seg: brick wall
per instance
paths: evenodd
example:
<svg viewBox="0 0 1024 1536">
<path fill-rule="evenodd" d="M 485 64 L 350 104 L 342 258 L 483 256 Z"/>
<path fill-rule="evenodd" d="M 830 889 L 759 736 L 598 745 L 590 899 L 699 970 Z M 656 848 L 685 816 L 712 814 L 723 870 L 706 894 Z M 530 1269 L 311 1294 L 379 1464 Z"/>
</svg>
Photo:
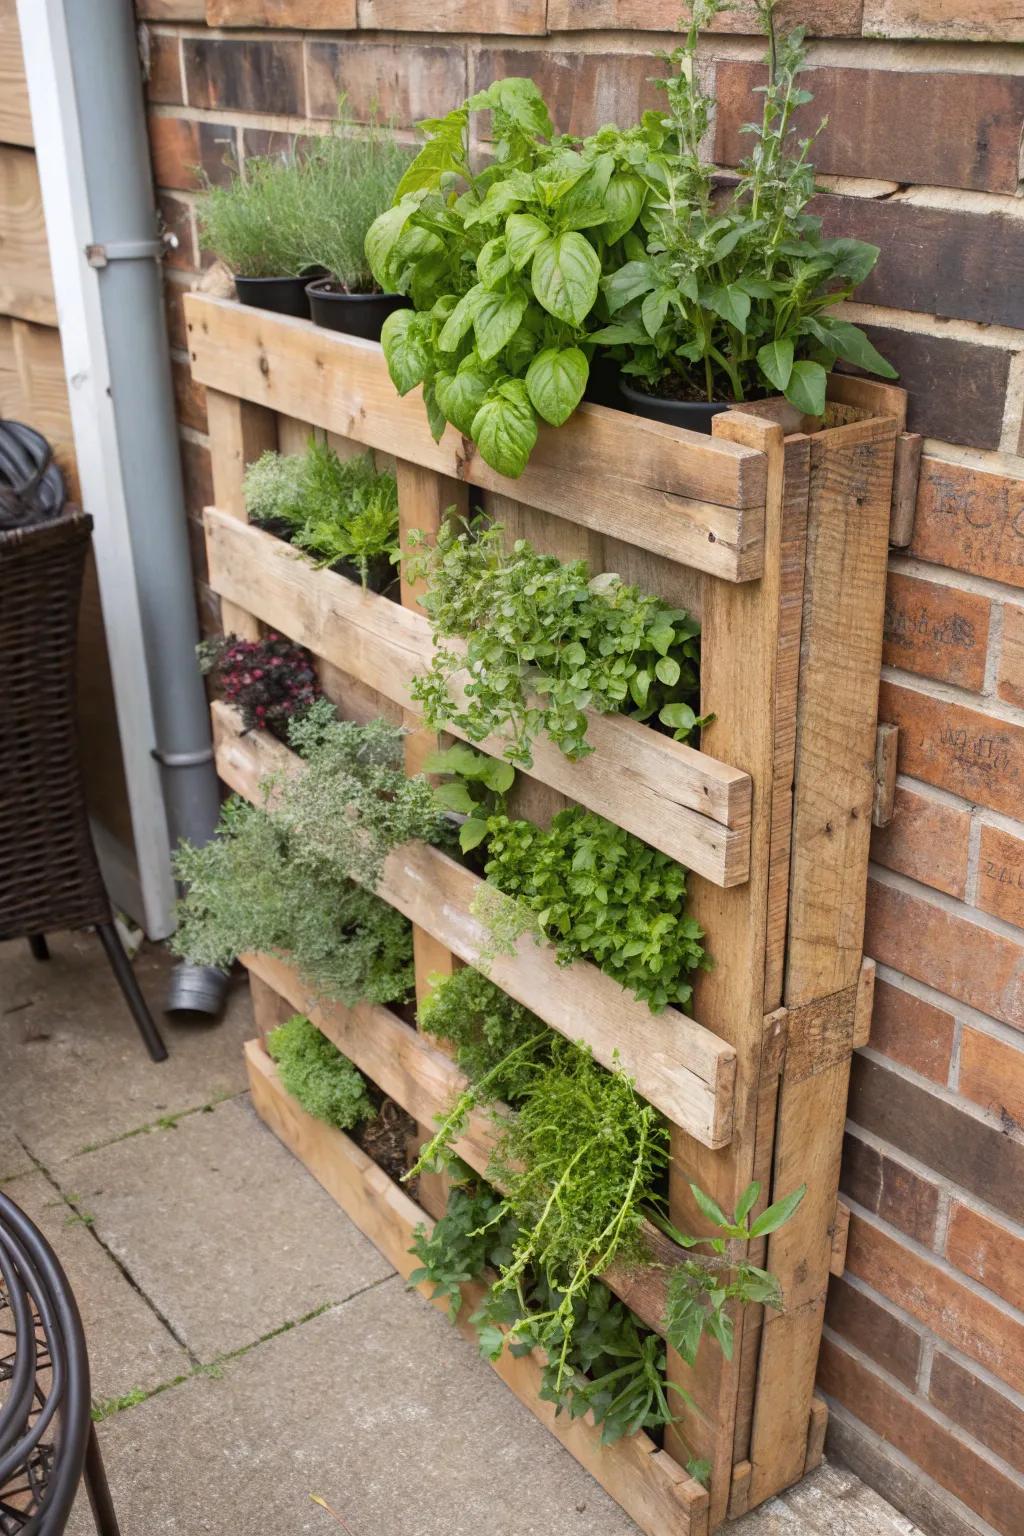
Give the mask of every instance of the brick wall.
<svg viewBox="0 0 1024 1536">
<path fill-rule="evenodd" d="M 843 1188 L 853 1211 L 848 1268 L 831 1295 L 820 1383 L 832 1402 L 833 1444 L 926 1526 L 941 1533 L 1024 1531 L 1024 687 L 1024 200 L 1020 200 L 1024 17 L 1018 0 L 792 0 L 785 9 L 813 33 L 812 112 L 831 116 L 817 160 L 825 189 L 818 206 L 830 230 L 875 240 L 884 254 L 849 314 L 865 324 L 911 390 L 910 427 L 927 437 L 912 545 L 891 559 L 880 717 L 901 726 L 897 819 L 875 837 L 867 947 L 880 968 L 872 1043 L 855 1062 Z M 671 44 L 679 0 L 205 0 L 138 0 L 148 72 L 154 166 L 165 218 L 181 239 L 168 270 L 168 311 L 179 382 L 181 437 L 193 520 L 211 493 L 203 393 L 189 382 L 179 299 L 197 273 L 193 166 L 225 176 L 224 156 L 258 153 L 325 125 L 343 88 L 357 114 L 378 103 L 406 128 L 505 71 L 535 76 L 563 126 L 582 133 L 613 117 L 625 123 L 652 101 L 650 53 Z M 741 6 L 704 45 L 705 70 L 717 85 L 716 157 L 735 162 L 763 47 Z M 208 624 L 217 620 L 203 582 L 202 539 L 194 522 L 197 574 Z"/>
</svg>

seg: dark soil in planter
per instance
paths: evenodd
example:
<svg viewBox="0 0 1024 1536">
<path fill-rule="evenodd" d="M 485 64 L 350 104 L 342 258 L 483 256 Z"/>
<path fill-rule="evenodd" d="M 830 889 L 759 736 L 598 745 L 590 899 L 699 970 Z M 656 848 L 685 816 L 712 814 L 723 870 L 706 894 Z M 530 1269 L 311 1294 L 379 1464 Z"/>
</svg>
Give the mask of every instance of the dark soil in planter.
<svg viewBox="0 0 1024 1536">
<path fill-rule="evenodd" d="M 620 404 L 633 414 L 709 435 L 713 417 L 732 408 L 730 402 L 709 402 L 705 399 L 685 399 L 651 394 L 636 387 L 623 378 L 619 378 Z"/>
<path fill-rule="evenodd" d="M 399 1183 L 412 1164 L 409 1147 L 417 1133 L 416 1122 L 394 1101 L 382 1095 L 377 1117 L 353 1129 L 352 1137 L 365 1153 L 395 1181 Z M 402 1186 L 416 1200 L 416 1188 L 414 1184 Z"/>
<path fill-rule="evenodd" d="M 391 562 L 388 556 L 384 555 L 370 560 L 367 575 L 367 586 L 370 591 L 400 602 L 398 569 Z M 358 585 L 362 585 L 362 577 L 358 566 L 353 562 L 346 560 L 339 560 L 329 568 L 334 572 L 343 576 Z"/>
<path fill-rule="evenodd" d="M 293 532 L 293 525 L 285 518 L 272 517 L 262 520 L 255 518 L 251 519 L 253 525 L 284 542 L 291 544 Z"/>
<path fill-rule="evenodd" d="M 319 326 L 370 340 L 379 341 L 383 321 L 397 309 L 410 307 L 410 302 L 404 295 L 387 293 L 360 294 L 347 292 L 331 278 L 323 278 L 308 284 L 307 292 L 312 319 Z"/>
<path fill-rule="evenodd" d="M 304 319 L 310 319 L 310 310 L 306 290 L 310 282 L 310 274 L 300 276 L 252 278 L 235 276 L 236 295 L 242 304 Z"/>
</svg>

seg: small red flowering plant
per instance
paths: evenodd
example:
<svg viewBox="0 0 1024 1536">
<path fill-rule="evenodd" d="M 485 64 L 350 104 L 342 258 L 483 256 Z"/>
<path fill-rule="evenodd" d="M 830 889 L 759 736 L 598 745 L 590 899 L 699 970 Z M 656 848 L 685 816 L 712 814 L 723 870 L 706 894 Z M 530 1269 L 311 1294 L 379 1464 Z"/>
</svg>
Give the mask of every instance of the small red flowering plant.
<svg viewBox="0 0 1024 1536">
<path fill-rule="evenodd" d="M 231 634 L 202 642 L 196 649 L 202 672 L 213 679 L 224 699 L 240 711 L 246 731 L 265 728 L 281 740 L 287 740 L 288 726 L 291 721 L 304 715 L 321 693 L 311 655 L 303 648 L 272 631 L 257 640 L 245 640 Z"/>
</svg>

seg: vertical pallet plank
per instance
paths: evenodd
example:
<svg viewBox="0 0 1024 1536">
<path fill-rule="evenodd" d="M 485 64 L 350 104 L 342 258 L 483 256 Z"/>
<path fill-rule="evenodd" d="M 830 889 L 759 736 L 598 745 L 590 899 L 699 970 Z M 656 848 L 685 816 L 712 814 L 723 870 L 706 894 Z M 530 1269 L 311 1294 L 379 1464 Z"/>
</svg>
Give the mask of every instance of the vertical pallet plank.
<svg viewBox="0 0 1024 1536">
<path fill-rule="evenodd" d="M 764 574 L 759 581 L 736 585 L 705 577 L 702 598 L 701 709 L 716 711 L 716 721 L 703 733 L 705 749 L 749 773 L 753 784 L 750 879 L 746 885 L 725 889 L 692 878 L 692 910 L 707 932 L 716 967 L 697 982 L 695 1012 L 707 1026 L 736 1047 L 735 1131 L 731 1145 L 712 1152 L 674 1128 L 669 1185 L 670 1218 L 683 1230 L 700 1231 L 708 1229 L 694 1207 L 688 1184 L 692 1179 L 729 1211 L 753 1176 L 757 1158 L 758 1108 L 762 1093 L 763 993 L 767 939 L 768 884 L 775 749 L 776 677 L 779 656 L 785 456 L 783 427 L 750 414 L 726 413 L 714 420 L 714 435 L 761 450 L 767 457 Z M 732 1361 L 726 1361 L 712 1341 L 704 1340 L 693 1371 L 670 1352 L 669 1374 L 692 1394 L 706 1417 L 686 1416 L 685 1441 L 671 1429 L 666 1433 L 666 1448 L 684 1464 L 691 1453 L 712 1463 L 710 1529 L 725 1519 L 729 1503 L 742 1350 L 742 1322 L 737 1316 L 737 1344 Z M 737 664 L 737 640 L 742 636 L 742 665 Z"/>
<path fill-rule="evenodd" d="M 860 973 L 874 774 L 877 679 L 880 671 L 890 495 L 896 421 L 877 417 L 820 434 L 811 441 L 811 470 L 799 702 L 785 1002 L 788 1010 L 847 990 L 852 1001 Z M 786 1311 L 767 1317 L 763 1329 L 751 1450 L 751 1502 L 755 1505 L 802 1476 L 831 1251 L 830 1232 L 835 1209 L 850 1064 L 850 1049 L 792 1077 L 784 1066 L 779 1101 L 773 1195 L 777 1198 L 806 1181 L 809 1191 L 798 1213 L 769 1241 L 767 1266 L 778 1276 L 787 1300 Z M 850 1008 L 848 1045 L 852 1049 L 854 1019 Z"/>
<path fill-rule="evenodd" d="M 245 468 L 266 451 L 278 447 L 277 426 L 275 414 L 264 407 L 247 402 L 211 389 L 206 392 L 214 500 L 222 510 L 247 522 L 243 490 Z M 259 622 L 242 607 L 222 600 L 222 627 L 225 633 L 233 633 L 242 638 L 255 639 L 259 637 Z"/>
<path fill-rule="evenodd" d="M 396 465 L 399 503 L 400 545 L 404 558 L 409 548 L 409 534 L 413 529 L 434 537 L 450 507 L 464 516 L 468 509 L 468 489 L 464 484 L 398 458 Z M 429 976 L 450 975 L 455 966 L 455 956 L 425 930 L 414 924 L 413 943 L 416 1001 L 420 1006 L 430 991 Z M 422 727 L 418 717 L 407 714 L 404 721 L 409 730 L 405 740 L 406 771 L 411 775 L 420 772 L 423 762 L 439 744 L 435 733 Z M 420 1199 L 435 1220 L 443 1215 L 447 1202 L 447 1184 L 443 1175 L 427 1173 L 420 1176 Z M 401 569 L 401 600 L 404 607 L 418 609 L 418 599 L 425 585 L 408 580 L 404 559 Z M 420 1126 L 422 1141 L 428 1140 L 433 1133 L 433 1127 Z"/>
</svg>

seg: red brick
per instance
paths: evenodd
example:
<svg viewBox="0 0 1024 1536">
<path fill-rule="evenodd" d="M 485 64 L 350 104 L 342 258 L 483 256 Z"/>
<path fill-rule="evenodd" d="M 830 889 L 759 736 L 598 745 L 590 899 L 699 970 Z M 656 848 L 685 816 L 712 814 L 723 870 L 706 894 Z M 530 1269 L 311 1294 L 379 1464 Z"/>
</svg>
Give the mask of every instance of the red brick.
<svg viewBox="0 0 1024 1536">
<path fill-rule="evenodd" d="M 887 583 L 883 657 L 884 663 L 979 692 L 984 682 L 991 604 L 986 597 L 951 586 L 891 571 Z"/>
<path fill-rule="evenodd" d="M 968 8 L 960 0 L 865 0 L 863 22 L 864 35 L 891 38 L 929 38 L 959 41 L 986 41 L 1005 43 L 1024 41 L 1024 18 L 1018 0 L 977 0 Z"/>
<path fill-rule="evenodd" d="M 869 886 L 865 950 L 876 960 L 909 975 L 1005 1023 L 1024 1030 L 1024 935 L 1020 942 L 989 930 L 932 902 L 871 880 Z"/>
<path fill-rule="evenodd" d="M 993 1207 L 1019 1219 L 1024 1181 L 1024 1143 L 952 1100 L 940 1096 L 934 1089 L 898 1073 L 886 1064 L 858 1052 L 852 1061 L 849 1120 Z"/>
<path fill-rule="evenodd" d="M 546 0 L 489 0 L 483 12 L 478 0 L 358 0 L 359 26 L 364 29 L 391 30 L 407 30 L 419 32 L 474 32 L 485 31 L 489 34 L 542 35 L 547 31 Z"/>
<path fill-rule="evenodd" d="M 997 449 L 1001 437 L 1010 353 L 999 348 L 941 336 L 910 332 L 879 325 L 867 325 L 863 328 L 877 348 L 899 372 L 899 384 L 908 391 L 908 429 L 926 436 L 977 448 Z"/>
<path fill-rule="evenodd" d="M 164 282 L 164 302 L 168 334 L 171 346 L 183 351 L 188 348 L 188 338 L 183 305 L 184 294 L 188 291 L 188 287 L 170 280 Z"/>
<path fill-rule="evenodd" d="M 1000 698 L 1013 705 L 1024 708 L 1024 608 L 1014 604 L 1004 604 L 1002 612 L 1002 635 L 997 680 L 997 691 Z"/>
<path fill-rule="evenodd" d="M 184 100 L 178 36 L 144 29 L 145 41 L 145 56 L 148 60 L 146 80 L 146 94 L 151 103 L 179 105 Z"/>
<path fill-rule="evenodd" d="M 149 130 L 154 180 L 160 188 L 190 190 L 202 185 L 204 175 L 212 184 L 225 185 L 232 180 L 237 164 L 236 138 L 233 126 L 225 123 L 202 123 L 183 118 L 150 116 Z"/>
<path fill-rule="evenodd" d="M 813 132 L 825 115 L 829 124 L 812 148 L 812 160 L 819 173 L 928 185 L 969 188 L 1014 194 L 1017 190 L 1019 141 L 1024 118 L 1024 78 L 1001 74 L 942 72 L 940 89 L 934 72 L 824 66 L 806 70 L 801 77 L 801 86 L 814 94 L 814 100 L 793 114 L 797 132 Z M 717 108 L 715 161 L 723 165 L 735 165 L 750 152 L 751 139 L 740 132 L 743 124 L 760 115 L 762 98 L 752 93 L 766 82 L 766 67 L 760 63 L 721 59 L 716 65 Z"/>
<path fill-rule="evenodd" d="M 249 40 L 186 37 L 182 41 L 188 101 L 191 106 L 209 109 L 239 109 L 279 115 L 305 115 L 302 42 L 283 39 Z"/>
<path fill-rule="evenodd" d="M 175 395 L 177 419 L 182 424 L 202 433 L 207 431 L 206 399 L 204 386 L 193 379 L 189 364 L 175 359 L 172 363 L 172 375 Z"/>
<path fill-rule="evenodd" d="M 926 1246 L 931 1246 L 934 1237 L 938 1203 L 937 1186 L 913 1172 L 889 1155 L 880 1151 L 851 1131 L 844 1136 L 841 1182 L 842 1191 L 861 1206 Z"/>
<path fill-rule="evenodd" d="M 206 19 L 209 26 L 238 27 L 282 27 L 295 29 L 331 27 L 336 30 L 356 27 L 356 0 L 206 0 Z"/>
<path fill-rule="evenodd" d="M 165 230 L 175 236 L 178 242 L 176 246 L 167 248 L 164 260 L 167 266 L 187 270 L 195 270 L 197 266 L 197 252 L 193 232 L 191 210 L 186 202 L 169 194 L 160 193 L 157 200 L 160 218 Z"/>
<path fill-rule="evenodd" d="M 1024 1385 L 1024 1322 L 1018 1321 L 956 1278 L 907 1247 L 891 1235 L 854 1213 L 851 1219 L 846 1268 L 949 1343 L 1019 1391 Z"/>
<path fill-rule="evenodd" d="M 956 1203 L 952 1207 L 946 1246 L 946 1257 L 962 1271 L 1020 1310 L 1024 1310 L 1024 1238 L 964 1205 Z"/>
<path fill-rule="evenodd" d="M 622 124 L 636 122 L 645 109 L 664 110 L 665 95 L 651 80 L 660 73 L 657 63 L 648 52 L 579 54 L 560 50 L 527 51 L 483 48 L 476 58 L 476 88 L 483 88 L 504 75 L 527 76 L 536 82 L 548 103 L 554 123 L 560 131 L 583 136 L 612 121 Z"/>
<path fill-rule="evenodd" d="M 1024 1489 L 989 1458 L 949 1432 L 938 1419 L 843 1348 L 836 1339 L 824 1339 L 819 1363 L 818 1382 L 823 1391 L 843 1404 L 849 1412 L 920 1467 L 929 1476 L 977 1512 L 1004 1536 L 1017 1536 L 1024 1527 Z"/>
<path fill-rule="evenodd" d="M 894 819 L 887 828 L 873 828 L 871 844 L 872 857 L 877 863 L 960 899 L 965 895 L 970 824 L 970 813 L 947 805 L 916 791 L 900 786 L 895 792 Z"/>
<path fill-rule="evenodd" d="M 953 1046 L 954 1020 L 951 1014 L 879 978 L 876 982 L 870 1042 L 872 1048 L 916 1072 L 940 1084 L 947 1082 Z"/>
<path fill-rule="evenodd" d="M 939 1350 L 934 1357 L 929 1386 L 930 1401 L 982 1445 L 1019 1471 L 1024 1472 L 1024 1413 L 1006 1394 L 976 1376 L 959 1362 Z"/>
<path fill-rule="evenodd" d="M 958 465 L 926 456 L 922 462 L 911 554 L 927 561 L 1024 588 L 1024 479 Z"/>
<path fill-rule="evenodd" d="M 883 682 L 880 689 L 880 719 L 899 724 L 899 770 L 909 776 L 951 791 L 965 799 L 1012 816 L 1019 815 L 1024 795 L 1024 727 L 894 683 Z"/>
<path fill-rule="evenodd" d="M 845 1279 L 834 1277 L 829 1281 L 826 1324 L 912 1389 L 916 1383 L 921 1353 L 921 1337 L 915 1330 L 862 1291 L 855 1288 Z"/>
<path fill-rule="evenodd" d="M 191 520 L 201 522 L 203 509 L 213 503 L 212 469 L 209 448 L 183 437 L 180 441 L 180 446 L 185 488 L 186 510 Z"/>
<path fill-rule="evenodd" d="M 135 9 L 137 17 L 141 20 L 184 22 L 189 21 L 206 21 L 205 0 L 135 0 Z"/>
<path fill-rule="evenodd" d="M 346 110 L 359 122 L 379 117 L 394 121 L 398 127 L 409 127 L 424 117 L 440 116 L 461 104 L 469 92 L 465 48 L 459 44 L 420 46 L 315 40 L 307 44 L 309 111 L 311 117 L 334 118 L 338 111 L 339 92 L 346 94 Z"/>
<path fill-rule="evenodd" d="M 675 31 L 682 17 L 688 20 L 689 8 L 678 0 L 548 0 L 548 27 L 551 32 L 602 29 Z M 860 32 L 862 0 L 781 0 L 776 9 L 776 26 L 786 30 L 802 24 L 812 36 L 858 36 Z M 708 31 L 760 35 L 753 0 L 739 0 L 736 5 L 716 16 Z"/>
<path fill-rule="evenodd" d="M 292 133 L 265 129 L 243 127 L 241 131 L 242 155 L 244 160 L 254 157 L 292 159 L 299 136 Z M 309 142 L 305 138 L 301 142 Z"/>
<path fill-rule="evenodd" d="M 1007 1129 L 1024 1128 L 1024 1050 L 966 1025 L 962 1037 L 958 1092 L 1000 1117 Z"/>
<path fill-rule="evenodd" d="M 981 832 L 979 875 L 976 903 L 979 908 L 1024 928 L 1024 840 L 998 828 L 986 825 Z"/>
<path fill-rule="evenodd" d="M 1024 223 L 1020 218 L 989 211 L 981 213 L 949 208 L 928 207 L 895 198 L 878 199 L 829 195 L 816 198 L 811 210 L 820 216 L 829 237 L 850 236 L 879 245 L 881 254 L 873 271 L 857 291 L 858 301 L 982 323 L 1024 327 Z"/>
</svg>

